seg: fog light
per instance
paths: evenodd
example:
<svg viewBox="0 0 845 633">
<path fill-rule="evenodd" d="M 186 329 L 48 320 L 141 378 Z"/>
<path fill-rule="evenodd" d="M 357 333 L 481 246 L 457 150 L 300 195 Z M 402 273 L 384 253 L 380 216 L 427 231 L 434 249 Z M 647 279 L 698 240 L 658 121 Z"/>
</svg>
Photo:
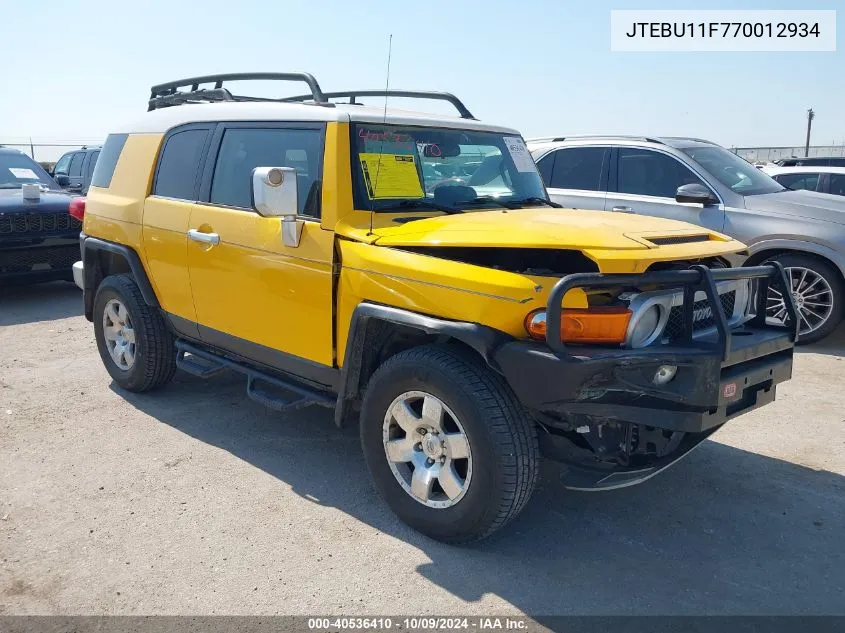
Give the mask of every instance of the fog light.
<svg viewBox="0 0 845 633">
<path fill-rule="evenodd" d="M 660 365 L 656 372 L 653 379 L 654 384 L 661 386 L 670 382 L 675 376 L 677 372 L 677 366 L 671 365 Z"/>
</svg>

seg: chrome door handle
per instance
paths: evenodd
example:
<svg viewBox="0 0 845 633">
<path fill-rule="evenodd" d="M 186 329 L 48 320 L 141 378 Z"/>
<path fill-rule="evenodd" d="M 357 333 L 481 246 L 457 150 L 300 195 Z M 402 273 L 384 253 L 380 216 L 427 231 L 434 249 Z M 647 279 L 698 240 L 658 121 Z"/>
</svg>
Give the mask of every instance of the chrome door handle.
<svg viewBox="0 0 845 633">
<path fill-rule="evenodd" d="M 627 206 L 615 206 L 611 208 L 613 212 L 628 213 L 634 212 L 632 208 Z"/>
<path fill-rule="evenodd" d="M 201 232 L 195 229 L 190 229 L 187 233 L 188 238 L 194 241 L 214 245 L 218 244 L 220 240 L 219 234 L 213 233 L 207 233 Z"/>
</svg>

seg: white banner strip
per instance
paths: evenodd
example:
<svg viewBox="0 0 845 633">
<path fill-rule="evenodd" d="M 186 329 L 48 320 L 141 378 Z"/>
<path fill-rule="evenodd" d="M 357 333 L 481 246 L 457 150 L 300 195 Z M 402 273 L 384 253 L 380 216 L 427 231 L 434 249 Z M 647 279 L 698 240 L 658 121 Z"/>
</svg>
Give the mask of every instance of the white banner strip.
<svg viewBox="0 0 845 633">
<path fill-rule="evenodd" d="M 836 10 L 612 10 L 611 15 L 611 51 L 770 51 L 836 51 Z"/>
</svg>

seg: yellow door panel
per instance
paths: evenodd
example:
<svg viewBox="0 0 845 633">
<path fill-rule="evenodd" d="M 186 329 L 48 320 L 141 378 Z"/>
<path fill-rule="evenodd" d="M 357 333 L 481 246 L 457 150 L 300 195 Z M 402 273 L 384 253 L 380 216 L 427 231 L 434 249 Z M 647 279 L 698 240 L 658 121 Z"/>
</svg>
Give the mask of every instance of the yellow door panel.
<svg viewBox="0 0 845 633">
<path fill-rule="evenodd" d="M 208 205 L 193 205 L 190 227 L 203 233 L 219 235 L 219 242 L 213 245 L 188 240 L 188 263 L 198 322 L 202 325 L 235 337 L 329 366 L 333 365 L 332 285 L 333 233 L 322 229 L 317 222 L 305 221 L 299 247 L 287 247 L 281 241 L 281 218 L 265 218 L 253 212 Z"/>
<path fill-rule="evenodd" d="M 191 294 L 187 255 L 187 234 L 191 208 L 190 202 L 158 197 L 148 197 L 144 205 L 143 250 L 150 279 L 160 303 L 165 311 L 191 321 L 196 321 L 196 313 Z"/>
</svg>

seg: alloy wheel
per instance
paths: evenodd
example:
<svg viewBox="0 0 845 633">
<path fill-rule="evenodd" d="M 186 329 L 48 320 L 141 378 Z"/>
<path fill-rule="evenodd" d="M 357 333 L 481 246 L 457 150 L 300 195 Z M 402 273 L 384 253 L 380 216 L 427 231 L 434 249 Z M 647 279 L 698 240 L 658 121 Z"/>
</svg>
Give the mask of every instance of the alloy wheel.
<svg viewBox="0 0 845 633">
<path fill-rule="evenodd" d="M 799 335 L 805 335 L 811 333 L 823 326 L 831 316 L 834 308 L 834 300 L 833 291 L 827 280 L 814 270 L 802 267 L 787 267 L 785 270 L 789 279 L 800 322 Z M 766 315 L 768 319 L 782 324 L 786 321 L 787 312 L 783 294 L 777 289 L 770 286 L 767 301 Z"/>
<path fill-rule="evenodd" d="M 113 361 L 121 370 L 128 371 L 133 365 L 135 361 L 136 348 L 135 333 L 130 314 L 123 303 L 118 299 L 110 299 L 103 310 L 103 334 L 108 351 Z"/>
<path fill-rule="evenodd" d="M 472 459 L 469 441 L 458 418 L 444 402 L 431 394 L 420 391 L 409 391 L 398 396 L 388 408 L 383 425 L 383 439 L 385 454 L 394 477 L 406 492 L 418 502 L 433 508 L 447 508 L 461 500 L 469 487 L 472 474 Z"/>
</svg>

